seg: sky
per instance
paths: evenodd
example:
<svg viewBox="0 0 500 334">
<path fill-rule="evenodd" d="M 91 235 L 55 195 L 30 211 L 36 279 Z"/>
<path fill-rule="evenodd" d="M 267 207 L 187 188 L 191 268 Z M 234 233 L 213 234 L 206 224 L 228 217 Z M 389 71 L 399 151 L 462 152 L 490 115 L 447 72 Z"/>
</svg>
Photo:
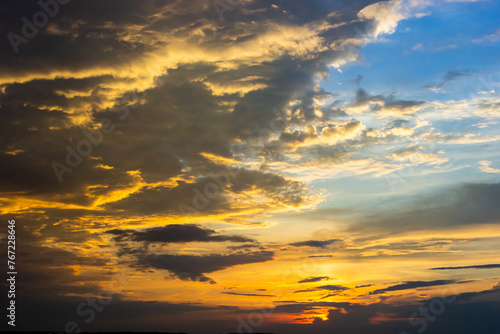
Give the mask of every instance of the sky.
<svg viewBox="0 0 500 334">
<path fill-rule="evenodd" d="M 500 303 L 500 147 L 500 2 L 493 0 L 190 0 L 86 0 L 1 1 L 0 6 L 0 236 L 2 307 L 8 307 L 8 222 L 15 219 L 16 253 L 16 328 L 2 320 L 1 330 L 38 330 L 62 333 L 106 331 L 213 333 L 461 333 L 499 334 Z"/>
</svg>

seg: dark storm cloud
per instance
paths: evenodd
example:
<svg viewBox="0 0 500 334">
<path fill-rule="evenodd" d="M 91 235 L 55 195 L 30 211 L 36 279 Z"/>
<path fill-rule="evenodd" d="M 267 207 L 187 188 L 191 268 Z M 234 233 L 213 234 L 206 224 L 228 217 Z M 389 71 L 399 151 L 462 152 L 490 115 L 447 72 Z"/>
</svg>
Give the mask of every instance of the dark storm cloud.
<svg viewBox="0 0 500 334">
<path fill-rule="evenodd" d="M 325 248 L 335 243 L 343 241 L 339 239 L 331 239 L 329 240 L 311 240 L 299 242 L 291 243 L 289 245 L 297 247 L 310 247 L 321 248 Z"/>
<path fill-rule="evenodd" d="M 174 224 L 161 227 L 157 227 L 139 231 L 114 229 L 107 232 L 115 236 L 115 240 L 119 241 L 126 240 L 143 242 L 148 243 L 177 243 L 200 242 L 252 242 L 253 240 L 246 237 L 235 235 L 222 235 L 218 234 L 213 230 L 200 227 L 199 225 L 189 224 L 183 225 Z"/>
<path fill-rule="evenodd" d="M 372 294 L 379 294 L 392 291 L 398 291 L 402 290 L 415 289 L 419 288 L 436 286 L 453 284 L 456 283 L 465 283 L 465 282 L 453 280 L 436 280 L 432 281 L 410 281 L 395 285 L 387 287 L 388 288 L 378 289 L 369 293 Z"/>
<path fill-rule="evenodd" d="M 298 283 L 310 283 L 317 282 L 325 280 L 329 280 L 331 278 L 327 276 L 320 276 L 318 277 L 310 277 L 299 281 Z"/>
<path fill-rule="evenodd" d="M 259 252 L 221 254 L 199 255 L 182 255 L 160 254 L 141 254 L 137 256 L 138 266 L 148 268 L 162 269 L 167 270 L 180 279 L 185 280 L 216 283 L 212 279 L 204 275 L 205 274 L 223 270 L 234 266 L 253 263 L 259 263 L 273 260 L 274 252 L 266 251 L 257 251 Z"/>
<path fill-rule="evenodd" d="M 451 270 L 470 269 L 496 269 L 500 268 L 500 264 L 488 264 L 484 265 L 476 265 L 466 266 L 446 267 L 441 267 L 431 268 L 428 270 Z"/>
</svg>

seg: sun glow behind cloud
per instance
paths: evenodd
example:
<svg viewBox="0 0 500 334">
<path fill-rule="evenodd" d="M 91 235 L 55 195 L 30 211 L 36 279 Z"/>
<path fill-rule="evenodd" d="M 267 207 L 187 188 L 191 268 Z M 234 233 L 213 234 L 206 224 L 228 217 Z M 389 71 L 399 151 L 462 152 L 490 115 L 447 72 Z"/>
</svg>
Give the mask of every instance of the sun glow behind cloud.
<svg viewBox="0 0 500 334">
<path fill-rule="evenodd" d="M 203 1 L 177 2 L 70 3 L 15 55 L 7 41 L 0 62 L 0 109 L 2 141 L 1 215 L 19 223 L 18 239 L 27 255 L 19 262 L 26 274 L 20 292 L 27 304 L 52 303 L 69 310 L 108 287 L 119 270 L 127 274 L 126 287 L 114 296 L 108 313 L 85 328 L 95 330 L 176 330 L 202 332 L 209 321 L 216 330 L 235 331 L 254 312 L 266 320 L 259 326 L 274 331 L 351 331 L 383 332 L 394 323 L 408 331 L 407 317 L 423 302 L 453 294 L 480 304 L 498 299 L 497 268 L 477 269 L 473 266 L 499 263 L 495 250 L 500 237 L 498 199 L 500 189 L 498 149 L 499 100 L 493 62 L 477 68 L 430 67 L 426 73 L 402 73 L 396 68 L 418 53 L 424 62 L 441 63 L 467 46 L 497 52 L 495 29 L 464 42 L 454 36 L 440 44 L 429 35 L 427 40 L 395 43 L 401 35 L 417 31 L 422 20 L 450 19 L 442 10 L 479 10 L 489 5 L 451 1 L 345 1 L 338 5 L 319 0 L 308 3 L 249 1 L 226 12 L 222 22 L 211 4 Z M 35 3 L 3 11 L 5 31 L 19 31 L 19 17 L 38 10 Z M 62 314 L 53 328 L 48 317 L 29 315 L 34 322 L 22 328 L 56 330 L 68 320 Z M 424 80 L 413 87 L 390 79 Z M 396 62 L 383 52 L 388 48 L 399 58 Z M 428 269 L 470 266 L 462 269 Z"/>
</svg>

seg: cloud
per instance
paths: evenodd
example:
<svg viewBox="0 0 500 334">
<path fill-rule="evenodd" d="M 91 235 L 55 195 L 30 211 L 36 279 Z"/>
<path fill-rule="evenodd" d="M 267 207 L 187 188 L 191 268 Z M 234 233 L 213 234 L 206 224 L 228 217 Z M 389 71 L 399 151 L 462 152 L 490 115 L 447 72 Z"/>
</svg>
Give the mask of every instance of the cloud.
<svg viewBox="0 0 500 334">
<path fill-rule="evenodd" d="M 422 50 L 423 48 L 423 44 L 419 43 L 417 44 L 415 44 L 412 48 L 412 50 Z"/>
<path fill-rule="evenodd" d="M 371 35 L 377 28 L 371 24 L 379 18 L 372 13 L 384 13 L 384 20 L 391 18 L 389 12 L 397 7 L 386 4 L 374 11 L 366 9 L 363 15 L 357 15 L 368 3 L 346 2 L 341 12 L 331 15 L 337 6 L 320 1 L 311 2 L 305 7 L 296 3 L 280 4 L 283 11 L 276 12 L 263 2 L 254 2 L 243 15 L 228 16 L 223 25 L 219 23 L 212 7 L 195 1 L 179 10 L 174 3 L 137 4 L 127 1 L 123 11 L 115 14 L 113 1 L 107 4 L 92 1 L 86 6 L 72 2 L 64 6 L 64 15 L 58 15 L 16 55 L 9 54 L 10 46 L 5 44 L 6 55 L 0 64 L 4 74 L 1 99 L 6 149 L 0 156 L 3 166 L 0 183 L 7 191 L 22 191 L 24 196 L 52 203 L 67 203 L 105 211 L 109 215 L 170 215 L 179 213 L 179 204 L 191 205 L 196 197 L 196 190 L 204 189 L 211 181 L 209 174 L 226 170 L 226 166 L 206 160 L 204 153 L 237 161 L 245 156 L 235 149 L 244 146 L 248 157 L 258 155 L 249 142 L 273 121 L 274 109 L 290 111 L 289 125 L 300 125 L 305 134 L 295 134 L 291 128 L 282 130 L 284 142 L 297 135 L 296 145 L 307 132 L 310 120 L 327 119 L 331 112 L 322 107 L 322 101 L 333 96 L 317 86 L 315 79 L 328 76 L 330 64 L 354 60 L 356 51 L 347 45 L 355 44 L 356 26 Z M 240 169 L 240 176 L 233 167 L 231 173 L 231 186 L 220 190 L 203 209 L 203 213 L 243 212 L 256 207 L 268 212 L 313 205 L 317 198 L 309 194 L 305 184 L 280 175 Z M 64 175 L 64 182 L 58 184 L 51 164 L 55 161 L 64 162 L 66 146 L 74 147 L 85 138 L 81 132 L 100 128 L 99 120 L 110 118 L 117 130 L 107 135 L 75 169 Z M 315 127 L 321 144 L 329 144 L 358 136 L 364 127 L 358 120 L 325 123 Z M 5 31 L 19 31 L 22 16 L 40 10 L 38 4 L 27 4 L 0 12 Z M 132 93 L 142 96 L 133 102 L 123 98 Z M 241 196 L 252 197 L 245 207 Z M 124 119 L 117 110 L 128 110 Z M 254 21 L 267 23 L 254 25 Z"/>
<path fill-rule="evenodd" d="M 7 217 L 16 214 L 33 235 L 23 239 L 25 255 L 20 265 L 28 277 L 20 278 L 20 308 L 30 309 L 27 327 L 52 330 L 74 316 L 74 307 L 83 301 L 74 298 L 36 303 L 24 297 L 39 289 L 44 298 L 53 295 L 92 295 L 106 282 L 114 265 L 130 265 L 141 281 L 150 279 L 143 271 L 166 271 L 183 281 L 214 282 L 206 275 L 245 264 L 270 262 L 277 256 L 244 235 L 223 233 L 194 224 L 178 225 L 182 207 L 189 207 L 189 217 L 213 224 L 247 224 L 287 210 L 295 213 L 314 206 L 321 200 L 295 170 L 271 165 L 280 162 L 301 168 L 307 164 L 315 177 L 322 175 L 313 169 L 320 163 L 327 166 L 330 178 L 338 169 L 360 174 L 385 168 L 387 164 L 412 159 L 423 164 L 439 165 L 440 154 L 394 148 L 374 158 L 363 155 L 365 146 L 394 142 L 419 133 L 401 122 L 366 131 L 365 119 L 382 115 L 411 116 L 429 103 L 389 95 L 371 95 L 361 89 L 350 106 L 328 101 L 343 98 L 322 88 L 318 80 L 328 78 L 330 69 L 359 59 L 361 45 L 395 29 L 399 21 L 408 15 L 403 2 L 298 0 L 277 1 L 274 7 L 264 0 L 250 1 L 225 15 L 225 21 L 220 23 L 212 4 L 205 1 L 85 1 L 62 5 L 60 13 L 15 55 L 6 37 L 0 41 L 0 143 L 0 187 L 5 191 L 0 201 Z M 497 221 L 496 189 L 459 190 L 464 197 L 446 206 L 427 209 L 426 203 L 366 218 L 376 226 L 387 222 L 391 232 L 407 220 L 410 228 Z M 134 321 L 158 330 L 168 315 L 224 309 L 192 303 L 139 302 L 117 297 L 92 328 L 130 329 Z M 67 146 L 77 148 L 89 131 L 102 130 L 101 119 L 110 119 L 117 130 L 104 135 L 103 140 L 59 183 L 51 165 L 54 161 L 65 162 Z M 37 2 L 21 2 L 0 9 L 0 31 L 20 33 L 23 15 L 30 18 L 40 8 Z M 349 314 L 332 312 L 332 319 L 359 315 L 351 303 L 315 303 L 277 307 L 279 311 L 349 308 Z M 341 239 L 296 241 L 290 246 L 326 249 Z M 321 285 L 312 291 L 342 292 L 349 288 L 338 285 Z M 181 247 L 183 243 L 209 242 L 210 251 Z M 493 104 L 476 109 L 494 116 L 498 106 Z M 323 282 L 327 276 L 305 278 L 302 283 Z M 233 292 L 226 294 L 257 297 L 270 295 Z M 368 310 L 387 311 L 391 307 L 378 305 Z M 351 117 L 358 111 L 369 112 L 358 119 Z M 465 215 L 476 204 L 481 209 Z M 129 298 L 140 298 L 144 295 L 130 293 Z M 118 245 L 106 244 L 112 237 Z M 217 253 L 216 246 L 228 248 Z M 229 246 L 214 243 L 238 243 Z"/>
<path fill-rule="evenodd" d="M 361 10 L 358 15 L 362 19 L 367 19 L 375 21 L 374 33 L 375 37 L 379 36 L 381 34 L 389 34 L 394 32 L 396 28 L 399 21 L 404 18 L 403 14 L 399 12 L 401 8 L 402 1 L 382 1 L 384 2 L 379 2 L 369 5 Z"/>
<path fill-rule="evenodd" d="M 188 280 L 195 281 L 216 283 L 212 279 L 204 275 L 205 274 L 222 270 L 239 265 L 265 262 L 273 260 L 274 252 L 268 251 L 259 251 L 257 252 L 201 255 L 188 255 L 154 254 L 150 253 L 137 255 L 137 266 L 144 268 L 162 269 L 167 270 L 177 277 L 183 280 Z"/>
<path fill-rule="evenodd" d="M 312 283 L 330 279 L 330 277 L 326 276 L 320 276 L 316 277 L 310 277 L 299 281 L 298 283 Z"/>
<path fill-rule="evenodd" d="M 318 308 L 332 307 L 333 308 L 343 308 L 352 305 L 351 303 L 347 302 L 316 302 L 302 303 L 297 302 L 293 303 L 278 305 L 274 308 L 274 312 L 279 313 L 303 313 L 304 311 L 317 309 Z"/>
<path fill-rule="evenodd" d="M 40 277 L 50 277 L 43 291 L 85 294 L 96 288 L 95 268 L 101 265 L 107 269 L 114 250 L 122 263 L 141 269 L 163 269 L 184 280 L 209 281 L 205 274 L 243 264 L 271 261 L 275 254 L 264 250 L 216 254 L 150 253 L 147 244 L 180 244 L 190 242 L 223 242 L 248 243 L 254 240 L 240 235 L 224 235 L 197 225 L 167 224 L 186 214 L 204 221 L 204 215 L 212 215 L 211 221 L 243 223 L 260 216 L 287 210 L 298 210 L 315 205 L 320 199 L 305 184 L 282 172 L 272 172 L 254 164 L 243 166 L 246 160 L 261 159 L 262 146 L 255 147 L 254 143 L 274 139 L 274 132 L 265 132 L 276 120 L 275 109 L 283 111 L 277 133 L 293 134 L 295 129 L 305 130 L 308 125 L 314 126 L 324 146 L 358 136 L 364 125 L 353 119 L 325 121 L 332 115 L 345 117 L 341 109 L 324 107 L 324 101 L 335 96 L 320 88 L 317 80 L 328 76 L 332 64 L 338 65 L 357 59 L 357 47 L 363 43 L 355 28 L 373 36 L 375 29 L 369 10 L 361 17 L 357 14 L 371 2 L 344 1 L 340 12 L 337 4 L 316 0 L 304 4 L 299 1 L 280 2 L 278 12 L 263 1 L 254 1 L 240 11 L 230 12 L 221 24 L 213 7 L 200 0 L 179 6 L 179 2 L 89 1 L 84 4 L 72 2 L 60 7 L 60 12 L 15 54 L 7 38 L 0 40 L 0 123 L 2 150 L 0 154 L 0 185 L 5 193 L 0 200 L 6 211 L 17 212 L 24 222 L 34 215 L 40 216 L 30 225 L 37 233 L 35 240 L 62 252 L 33 249 L 32 263 L 41 262 L 49 255 L 62 259 L 77 258 L 61 262 L 66 268 L 53 269 L 52 274 L 33 265 Z M 90 140 L 84 133 L 103 130 L 102 119 L 109 119 L 115 130 L 104 134 L 101 142 L 59 181 L 52 167 L 54 161 L 66 164 L 67 147 L 77 150 L 81 142 Z M 0 12 L 1 31 L 21 34 L 23 15 L 29 18 L 41 8 L 37 2 L 24 2 L 14 6 L 4 6 Z M 80 287 L 69 284 L 78 265 L 81 278 Z M 120 241 L 117 250 L 106 243 L 110 237 Z M 194 209 L 181 213 L 182 204 Z"/>
<path fill-rule="evenodd" d="M 461 294 L 444 297 L 448 302 L 435 298 L 412 302 L 406 304 L 382 302 L 365 305 L 355 304 L 325 303 L 324 307 L 329 308 L 327 321 L 315 316 L 312 324 L 292 324 L 285 326 L 266 326 L 265 331 L 272 331 L 281 330 L 295 334 L 310 332 L 325 334 L 334 331 L 341 334 L 354 333 L 365 333 L 382 334 L 392 332 L 410 332 L 425 328 L 425 332 L 430 334 L 451 333 L 464 331 L 472 333 L 480 329 L 481 333 L 495 334 L 500 329 L 500 325 L 495 320 L 500 307 L 498 300 L 498 290 L 492 289 L 477 292 Z M 298 303 L 281 305 L 276 307 L 277 312 L 285 311 L 290 314 L 302 314 L 306 310 L 311 310 L 322 307 L 316 303 Z M 443 312 L 428 314 L 430 318 L 438 321 L 416 321 L 411 319 L 426 319 L 420 310 L 429 310 L 429 306 L 436 307 L 442 303 L 444 305 Z"/>
<path fill-rule="evenodd" d="M 16 296 L 36 296 L 41 299 L 50 299 L 54 296 L 85 296 L 99 291 L 113 279 L 112 275 L 116 269 L 109 260 L 105 251 L 91 254 L 86 252 L 87 246 L 85 241 L 89 239 L 88 231 L 81 231 L 78 236 L 62 231 L 60 226 L 51 226 L 42 218 L 35 213 L 33 219 L 26 215 L 15 215 L 9 214 L 0 216 L 5 221 L 16 219 L 16 241 L 17 249 L 15 263 L 18 268 L 23 268 L 23 275 L 18 275 L 16 279 L 16 286 L 22 287 L 16 291 Z M 68 247 L 62 248 L 54 247 L 49 243 L 41 242 L 38 234 L 40 230 L 50 230 L 53 239 L 69 245 L 77 245 L 81 247 Z M 0 234 L 0 256 L 7 258 L 7 225 L 5 225 Z M 0 274 L 0 278 L 4 281 L 8 276 L 6 271 Z M 20 227 L 20 222 L 26 224 L 24 228 Z M 90 269 L 87 273 L 83 268 Z"/>
<path fill-rule="evenodd" d="M 449 159 L 441 157 L 445 152 L 441 151 L 436 153 L 424 153 L 423 151 L 424 147 L 414 146 L 411 146 L 403 148 L 389 154 L 388 153 L 388 158 L 397 162 L 403 162 L 408 164 L 412 166 L 423 164 L 430 165 L 440 165 L 448 161 Z"/>
<path fill-rule="evenodd" d="M 460 69 L 456 70 L 451 70 L 446 72 L 439 83 L 432 85 L 428 85 L 424 86 L 425 88 L 430 89 L 436 91 L 438 91 L 444 86 L 451 82 L 461 78 L 468 77 L 473 76 L 471 75 L 477 74 L 477 70 L 473 69 Z M 442 49 L 444 48 L 439 48 Z"/>
<path fill-rule="evenodd" d="M 500 264 L 488 264 L 484 265 L 475 265 L 467 266 L 447 267 L 441 267 L 431 268 L 428 270 L 451 270 L 470 269 L 495 269 L 500 268 Z"/>
<path fill-rule="evenodd" d="M 314 291 L 322 291 L 320 290 L 333 291 L 338 292 L 347 290 L 350 288 L 340 285 L 322 285 L 324 286 L 319 286 L 311 289 L 294 291 L 294 293 L 298 293 Z"/>
<path fill-rule="evenodd" d="M 310 247 L 321 248 L 325 248 L 333 244 L 342 241 L 339 239 L 332 239 L 328 240 L 311 240 L 299 242 L 291 243 L 289 245 L 297 247 Z"/>
<path fill-rule="evenodd" d="M 408 115 L 414 113 L 427 103 L 424 101 L 420 101 L 400 100 L 396 99 L 392 96 L 376 95 L 370 95 L 364 90 L 360 88 L 356 92 L 355 99 L 350 104 L 348 109 L 349 111 L 358 113 L 371 112 L 399 115 Z"/>
<path fill-rule="evenodd" d="M 500 173 L 500 169 L 496 169 L 491 167 L 492 163 L 491 161 L 481 161 L 477 163 L 480 165 L 480 170 L 486 173 L 498 174 Z"/>
<path fill-rule="evenodd" d="M 433 281 L 409 281 L 399 284 L 387 287 L 388 288 L 378 289 L 369 293 L 372 294 L 379 294 L 387 292 L 397 291 L 427 287 L 446 285 L 457 283 L 461 282 L 454 280 L 435 280 Z"/>
<path fill-rule="evenodd" d="M 475 43 L 482 43 L 488 41 L 494 43 L 492 42 L 496 42 L 500 41 L 500 29 L 498 30 L 492 34 L 485 36 L 484 37 L 472 40 Z"/>
<path fill-rule="evenodd" d="M 316 287 L 316 289 L 332 291 L 344 291 L 349 289 L 349 288 L 339 285 L 323 285 L 325 286 L 320 286 Z"/>
<path fill-rule="evenodd" d="M 467 183 L 438 190 L 431 193 L 406 197 L 396 200 L 400 209 L 380 210 L 368 214 L 358 221 L 367 229 L 383 228 L 388 230 L 402 232 L 402 231 L 431 230 L 451 227 L 491 223 L 496 223 L 500 217 L 500 209 L 495 200 L 500 194 L 500 184 Z M 353 228 L 360 228 L 356 223 Z"/>
<path fill-rule="evenodd" d="M 240 296 L 260 297 L 274 297 L 274 295 L 265 294 L 261 294 L 245 293 L 227 292 L 221 292 L 224 294 Z"/>
<path fill-rule="evenodd" d="M 138 323 L 147 323 L 151 331 L 157 331 L 168 323 L 173 323 L 175 318 L 180 319 L 184 313 L 192 316 L 198 312 L 204 312 L 220 310 L 231 311 L 231 307 L 219 306 L 208 306 L 195 303 L 178 303 L 151 301 L 127 300 L 120 295 L 114 294 L 105 306 L 98 301 L 94 304 L 101 312 L 92 312 L 95 316 L 90 326 L 86 320 L 90 319 L 93 307 L 88 304 L 86 299 L 81 297 L 63 297 L 55 295 L 50 298 L 42 299 L 20 295 L 16 296 L 16 311 L 17 315 L 32 319 L 28 322 L 16 322 L 16 328 L 22 331 L 31 331 L 35 330 L 46 331 L 51 331 L 55 328 L 65 328 L 66 324 L 71 321 L 75 322 L 83 331 L 87 328 L 101 328 L 101 330 L 112 330 L 113 328 L 124 331 L 130 330 L 131 326 Z M 152 317 L 162 317 L 164 321 L 161 326 L 152 324 L 148 320 Z M 76 313 L 78 308 L 83 315 L 78 317 Z M 7 330 L 6 326 L 1 328 Z"/>
<path fill-rule="evenodd" d="M 426 239 L 408 240 L 392 242 L 383 241 L 376 245 L 370 244 L 366 246 L 360 245 L 353 250 L 347 249 L 343 251 L 351 254 L 355 257 L 379 257 L 404 256 L 420 254 L 441 253 L 452 252 L 454 248 L 462 244 L 466 244 L 472 241 L 471 239 L 464 239 L 450 238 L 446 239 L 432 238 L 424 238 Z"/>
<path fill-rule="evenodd" d="M 246 237 L 234 235 L 235 236 L 221 235 L 217 234 L 214 230 L 203 228 L 198 225 L 190 224 L 183 225 L 173 224 L 161 227 L 157 227 L 139 231 L 114 229 L 106 232 L 115 235 L 115 240 L 120 241 L 126 240 L 143 242 L 148 243 L 177 243 L 200 242 L 252 242 L 253 240 Z"/>
<path fill-rule="evenodd" d="M 255 247 L 263 249 L 263 247 L 258 244 L 245 244 L 241 245 L 229 246 L 227 248 L 232 250 L 247 249 L 255 248 Z"/>
</svg>

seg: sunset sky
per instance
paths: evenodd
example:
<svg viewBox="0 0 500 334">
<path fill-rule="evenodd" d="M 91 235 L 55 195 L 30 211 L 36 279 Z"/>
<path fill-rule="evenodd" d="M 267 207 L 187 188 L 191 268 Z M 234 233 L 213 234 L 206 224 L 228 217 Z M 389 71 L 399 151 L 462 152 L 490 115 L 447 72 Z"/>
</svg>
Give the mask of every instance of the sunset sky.
<svg viewBox="0 0 500 334">
<path fill-rule="evenodd" d="M 414 334 L 500 333 L 500 17 L 500 2 L 493 0 L 105 0 L 10 1 L 0 2 L 0 236 L 2 308 L 7 307 L 7 221 L 16 220 L 16 330 L 75 331 L 151 331 L 201 333 L 237 332 Z M 3 314 L 2 330 L 10 329 Z"/>
</svg>

